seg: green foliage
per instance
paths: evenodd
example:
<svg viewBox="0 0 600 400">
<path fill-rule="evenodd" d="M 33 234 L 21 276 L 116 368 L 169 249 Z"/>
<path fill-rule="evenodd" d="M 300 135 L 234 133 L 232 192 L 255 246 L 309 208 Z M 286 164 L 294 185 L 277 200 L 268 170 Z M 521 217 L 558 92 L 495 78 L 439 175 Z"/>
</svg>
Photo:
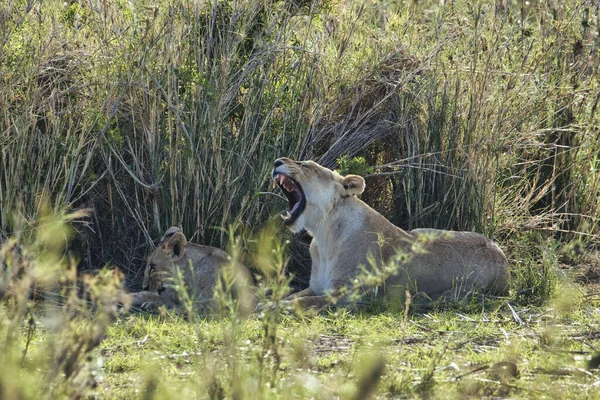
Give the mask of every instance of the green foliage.
<svg viewBox="0 0 600 400">
<path fill-rule="evenodd" d="M 190 321 L 178 318 L 129 317 L 112 326 L 102 348 L 106 366 L 99 371 L 104 380 L 91 392 L 102 397 L 122 397 L 178 398 L 183 393 L 193 398 L 229 397 L 234 394 L 240 398 L 324 398 L 335 396 L 344 399 L 354 399 L 374 387 L 374 396 L 449 398 L 507 396 L 528 399 L 533 391 L 536 396 L 582 398 L 593 396 L 595 375 L 583 372 L 592 350 L 579 338 L 586 337 L 586 342 L 596 347 L 598 341 L 586 324 L 594 323 L 593 308 L 598 305 L 595 299 L 593 304 L 577 301 L 569 313 L 559 315 L 544 307 L 511 305 L 522 323 L 517 322 L 506 304 L 494 312 L 487 310 L 459 310 L 410 315 L 405 326 L 401 314 L 389 312 L 374 314 L 340 312 L 292 318 L 280 316 L 277 333 L 277 353 L 268 353 L 263 361 L 265 346 L 262 335 L 264 320 L 252 318 L 236 326 L 235 344 L 230 341 L 231 320 Z M 519 378 L 505 381 L 494 374 L 494 365 L 500 362 L 513 362 L 519 370 Z M 273 357 L 280 357 L 278 368 L 271 369 Z"/>
<path fill-rule="evenodd" d="M 559 282 L 558 275 L 558 258 L 559 254 L 556 241 L 544 237 L 540 235 L 533 234 L 522 237 L 513 245 L 518 248 L 521 255 L 512 269 L 513 286 L 516 288 L 517 299 L 523 304 L 543 303 L 555 293 Z"/>
<path fill-rule="evenodd" d="M 67 214 L 63 211 L 53 212 L 42 197 L 39 203 L 39 215 L 37 221 L 31 224 L 24 223 L 15 236 L 1 244 L 0 255 L 0 363 L 0 397 L 6 400 L 76 398 L 81 397 L 96 384 L 97 363 L 92 362 L 97 348 L 105 337 L 109 325 L 117 316 L 117 307 L 122 291 L 122 275 L 116 271 L 100 270 L 97 274 L 85 276 L 78 281 L 76 271 L 76 261 L 67 248 L 73 232 L 69 225 L 69 221 L 86 217 L 84 212 Z"/>
<path fill-rule="evenodd" d="M 338 167 L 339 165 L 338 172 L 343 176 L 350 174 L 354 174 L 362 176 L 365 176 L 373 172 L 373 168 L 369 165 L 364 157 L 353 157 L 351 158 L 346 155 L 342 155 L 337 159 Z"/>
</svg>

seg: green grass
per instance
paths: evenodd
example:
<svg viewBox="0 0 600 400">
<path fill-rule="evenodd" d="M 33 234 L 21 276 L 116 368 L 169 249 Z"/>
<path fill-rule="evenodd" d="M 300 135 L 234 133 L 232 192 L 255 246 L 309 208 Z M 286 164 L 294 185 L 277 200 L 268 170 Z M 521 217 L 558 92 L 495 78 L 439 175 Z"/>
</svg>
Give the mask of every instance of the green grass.
<svg viewBox="0 0 600 400">
<path fill-rule="evenodd" d="M 560 248 L 556 242 L 524 237 L 517 244 L 529 249 L 512 267 L 513 278 L 508 298 L 474 297 L 467 301 L 439 302 L 425 307 L 378 307 L 350 312 L 344 309 L 286 315 L 268 307 L 259 313 L 246 315 L 226 307 L 220 314 L 207 317 L 189 312 L 184 318 L 179 313 L 156 315 L 115 313 L 122 291 L 120 274 L 105 270 L 79 279 L 62 255 L 69 241 L 56 239 L 69 236 L 69 220 L 82 215 L 52 214 L 46 206 L 46 213 L 32 229 L 34 236 L 21 238 L 18 250 L 11 241 L 2 247 L 5 274 L 0 282 L 3 290 L 0 318 L 0 393 L 3 399 L 110 398 L 154 399 L 197 398 L 324 398 L 361 399 L 369 397 L 432 398 L 486 397 L 583 399 L 592 397 L 599 385 L 598 370 L 589 366 L 590 360 L 599 355 L 600 337 L 597 320 L 600 301 L 596 274 L 600 269 L 596 253 L 572 254 L 575 245 Z M 256 240 L 256 255 L 264 273 L 259 297 L 269 288 L 275 301 L 284 294 L 288 281 L 282 273 L 285 262 L 283 248 L 271 230 Z M 55 294 L 57 300 L 29 298 L 37 283 Z M 586 285 L 573 283 L 580 273 L 593 280 Z M 516 368 L 518 373 L 501 375 L 501 365 Z M 26 258 L 32 249 L 37 249 L 36 258 Z M 560 260 L 571 262 L 571 272 Z"/>
<path fill-rule="evenodd" d="M 597 389 L 599 374 L 586 371 L 587 361 L 600 345 L 600 337 L 597 327 L 597 300 L 590 302 L 579 301 L 568 310 L 542 307 L 513 307 L 521 321 L 516 321 L 505 305 L 496 312 L 489 308 L 478 312 L 442 311 L 411 315 L 405 325 L 401 315 L 391 313 L 371 314 L 351 314 L 340 312 L 296 319 L 282 318 L 279 329 L 281 363 L 276 371 L 270 371 L 276 378 L 274 387 L 256 387 L 260 372 L 257 357 L 262 354 L 260 321 L 254 318 L 244 321 L 236 332 L 236 350 L 226 347 L 230 321 L 201 321 L 193 323 L 180 319 L 163 319 L 145 316 L 128 316 L 112 326 L 100 350 L 105 364 L 99 371 L 102 381 L 93 392 L 104 398 L 143 398 L 148 380 L 156 379 L 157 390 L 173 399 L 180 393 L 189 393 L 192 398 L 207 398 L 210 384 L 220 386 L 224 396 L 233 396 L 229 370 L 236 361 L 227 357 L 233 351 L 242 362 L 236 384 L 242 398 L 328 398 L 333 395 L 352 399 L 358 389 L 359 378 L 379 358 L 386 364 L 376 389 L 377 397 L 410 397 L 455 398 L 493 396 L 517 398 L 590 398 Z M 510 361 L 518 367 L 520 377 L 502 382 L 485 368 L 502 361 Z M 211 371 L 220 371 L 211 378 Z"/>
</svg>

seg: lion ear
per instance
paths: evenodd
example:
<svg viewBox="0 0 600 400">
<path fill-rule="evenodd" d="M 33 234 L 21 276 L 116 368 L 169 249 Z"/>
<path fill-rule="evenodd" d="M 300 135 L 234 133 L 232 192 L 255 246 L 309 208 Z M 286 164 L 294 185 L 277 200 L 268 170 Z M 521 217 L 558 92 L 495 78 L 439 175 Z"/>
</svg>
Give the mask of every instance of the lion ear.
<svg viewBox="0 0 600 400">
<path fill-rule="evenodd" d="M 175 232 L 168 240 L 165 246 L 165 250 L 171 254 L 172 261 L 179 261 L 184 256 L 185 252 L 185 247 L 187 244 L 187 240 L 184 234 L 180 232 Z"/>
<path fill-rule="evenodd" d="M 165 242 L 170 238 L 176 233 L 182 231 L 179 228 L 174 226 L 175 227 L 170 227 L 163 235 L 160 241 L 161 243 Z"/>
<path fill-rule="evenodd" d="M 355 195 L 360 195 L 365 189 L 365 182 L 364 178 L 358 175 L 347 175 L 342 178 L 341 183 L 343 185 L 346 196 Z"/>
</svg>

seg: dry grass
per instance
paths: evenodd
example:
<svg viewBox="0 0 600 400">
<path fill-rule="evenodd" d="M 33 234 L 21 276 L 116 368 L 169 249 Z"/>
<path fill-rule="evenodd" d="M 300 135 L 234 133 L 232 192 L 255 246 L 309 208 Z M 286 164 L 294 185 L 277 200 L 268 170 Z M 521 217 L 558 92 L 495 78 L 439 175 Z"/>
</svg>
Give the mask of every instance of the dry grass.
<svg viewBox="0 0 600 400">
<path fill-rule="evenodd" d="M 35 198 L 46 189 L 55 204 L 95 209 L 92 220 L 74 225 L 79 233 L 75 242 L 87 270 L 113 263 L 125 271 L 131 286 L 136 286 L 145 255 L 166 226 L 178 225 L 196 242 L 225 246 L 228 237 L 219 227 L 232 226 L 237 232 L 262 224 L 279 205 L 277 198 L 266 194 L 271 163 L 277 156 L 312 157 L 333 168 L 340 156 L 362 156 L 377 169 L 367 180 L 365 199 L 402 227 L 434 227 L 477 230 L 507 238 L 523 230 L 546 231 L 548 235 L 576 231 L 597 240 L 598 200 L 598 96 L 597 11 L 591 2 L 572 2 L 559 6 L 551 2 L 520 7 L 469 3 L 371 6 L 352 3 L 281 3 L 225 2 L 157 4 L 105 2 L 10 2 L 1 10 L 12 17 L 3 25 L 0 132 L 1 154 L 0 231 L 5 237 L 18 231 L 9 214 L 16 209 L 30 222 L 37 214 Z M 305 255 L 294 255 L 295 270 L 302 274 Z"/>
</svg>

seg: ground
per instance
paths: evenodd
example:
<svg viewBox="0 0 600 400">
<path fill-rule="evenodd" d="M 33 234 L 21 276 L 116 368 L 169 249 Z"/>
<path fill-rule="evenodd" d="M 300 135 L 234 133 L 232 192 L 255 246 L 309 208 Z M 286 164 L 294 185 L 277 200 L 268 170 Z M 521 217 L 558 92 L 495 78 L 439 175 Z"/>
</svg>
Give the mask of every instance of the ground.
<svg viewBox="0 0 600 400">
<path fill-rule="evenodd" d="M 572 284 L 565 277 L 553 299 L 542 305 L 532 306 L 523 302 L 496 300 L 434 309 L 424 312 L 330 312 L 300 317 L 280 317 L 275 322 L 254 316 L 241 320 L 229 318 L 191 321 L 181 317 L 142 315 L 126 315 L 112 325 L 100 350 L 102 362 L 95 371 L 98 383 L 93 393 L 102 398 L 147 398 L 150 393 L 160 394 L 160 398 L 207 398 L 233 397 L 244 398 L 354 398 L 376 384 L 375 398 L 463 398 L 467 397 L 580 399 L 591 398 L 600 390 L 600 372 L 596 369 L 600 352 L 600 295 L 597 280 L 589 279 Z M 567 270 L 565 276 L 592 276 L 590 264 L 574 270 Z"/>
</svg>

